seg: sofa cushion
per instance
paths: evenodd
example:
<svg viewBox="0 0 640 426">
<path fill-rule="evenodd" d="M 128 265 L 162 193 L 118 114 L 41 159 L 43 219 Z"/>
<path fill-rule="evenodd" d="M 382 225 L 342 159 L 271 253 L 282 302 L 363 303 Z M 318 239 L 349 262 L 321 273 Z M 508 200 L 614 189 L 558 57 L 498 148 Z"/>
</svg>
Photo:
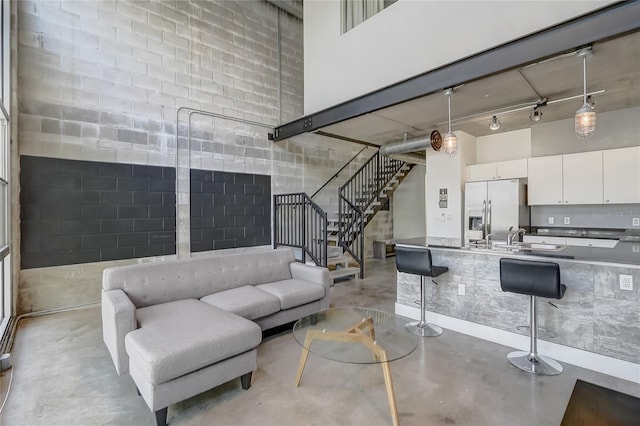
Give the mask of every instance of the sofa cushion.
<svg viewBox="0 0 640 426">
<path fill-rule="evenodd" d="M 152 306 L 136 310 L 136 317 L 140 327 L 125 336 L 125 347 L 130 359 L 130 364 L 143 374 L 150 383 L 159 384 L 252 349 L 259 345 L 262 336 L 260 327 L 253 322 L 195 299 L 187 299 Z"/>
<path fill-rule="evenodd" d="M 237 253 L 226 253 L 194 258 L 136 264 L 104 269 L 102 285 L 104 290 L 122 289 L 137 308 L 145 307 L 181 299 L 199 299 L 213 293 L 243 286 L 268 283 L 292 278 L 289 264 L 295 260 L 292 250 L 266 250 L 263 249 Z"/>
<path fill-rule="evenodd" d="M 274 313 L 280 311 L 280 300 L 276 296 L 251 286 L 245 286 L 216 293 L 202 298 L 201 301 L 251 320 L 269 315 Z"/>
<path fill-rule="evenodd" d="M 295 279 L 289 279 L 265 284 L 257 285 L 256 287 L 277 297 L 280 302 L 280 307 L 282 310 L 291 308 L 318 300 L 325 296 L 325 287 L 321 284 Z"/>
</svg>

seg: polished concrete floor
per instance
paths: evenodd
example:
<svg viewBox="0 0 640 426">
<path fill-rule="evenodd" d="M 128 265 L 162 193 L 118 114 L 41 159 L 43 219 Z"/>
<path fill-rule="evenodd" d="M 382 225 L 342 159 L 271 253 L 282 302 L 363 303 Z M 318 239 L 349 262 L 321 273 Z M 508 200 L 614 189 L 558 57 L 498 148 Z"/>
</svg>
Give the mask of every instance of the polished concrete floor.
<svg viewBox="0 0 640 426">
<path fill-rule="evenodd" d="M 401 425 L 559 425 L 577 378 L 640 397 L 640 386 L 566 364 L 563 375 L 552 377 L 537 377 L 517 370 L 505 361 L 509 348 L 446 330 L 441 337 L 421 339 L 416 352 L 390 364 Z M 101 337 L 100 308 L 95 307 L 22 320 L 19 325 L 13 351 L 13 369 L 3 373 L 1 390 L 6 389 L 12 373 L 13 379 L 6 405 L 0 416 L 0 425 L 154 425 L 154 417 L 136 391 L 130 378 L 117 376 Z M 258 350 L 258 370 L 254 373 L 252 388 L 243 392 L 238 379 L 169 408 L 168 423 L 176 425 L 389 425 L 391 421 L 381 366 L 341 364 L 310 355 L 300 386 L 296 388 L 293 384 L 301 349 L 288 331 L 264 339 Z M 395 297 L 395 274 L 394 259 L 368 261 L 368 279 L 337 282 L 331 290 L 333 306 L 367 306 L 393 312 Z"/>
</svg>

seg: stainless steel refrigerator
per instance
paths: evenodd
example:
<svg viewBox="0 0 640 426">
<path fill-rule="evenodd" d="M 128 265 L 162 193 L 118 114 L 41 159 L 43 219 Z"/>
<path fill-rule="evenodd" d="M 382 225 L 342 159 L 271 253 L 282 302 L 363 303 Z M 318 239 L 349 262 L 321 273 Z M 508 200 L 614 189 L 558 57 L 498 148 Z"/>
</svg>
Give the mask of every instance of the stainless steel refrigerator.
<svg viewBox="0 0 640 426">
<path fill-rule="evenodd" d="M 506 241 L 509 228 L 525 228 L 528 232 L 530 224 L 530 215 L 526 197 L 526 185 L 518 179 L 506 180 L 471 182 L 465 184 L 465 205 L 464 218 L 465 240 L 466 246 L 471 241 L 483 240 L 490 234 L 493 241 Z"/>
</svg>

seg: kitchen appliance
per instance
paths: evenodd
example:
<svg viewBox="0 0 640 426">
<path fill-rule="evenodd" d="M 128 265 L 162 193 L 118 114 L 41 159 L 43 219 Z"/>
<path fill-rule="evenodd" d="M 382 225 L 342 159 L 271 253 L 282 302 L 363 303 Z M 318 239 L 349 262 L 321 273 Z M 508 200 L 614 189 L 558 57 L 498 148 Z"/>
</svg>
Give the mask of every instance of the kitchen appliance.
<svg viewBox="0 0 640 426">
<path fill-rule="evenodd" d="M 491 240 L 506 241 L 510 226 L 515 229 L 522 228 L 528 231 L 530 226 L 530 212 L 526 200 L 526 184 L 517 179 L 507 180 L 469 182 L 465 184 L 465 208 L 464 215 L 465 245 L 475 241 L 487 239 L 487 235 L 491 235 Z"/>
</svg>

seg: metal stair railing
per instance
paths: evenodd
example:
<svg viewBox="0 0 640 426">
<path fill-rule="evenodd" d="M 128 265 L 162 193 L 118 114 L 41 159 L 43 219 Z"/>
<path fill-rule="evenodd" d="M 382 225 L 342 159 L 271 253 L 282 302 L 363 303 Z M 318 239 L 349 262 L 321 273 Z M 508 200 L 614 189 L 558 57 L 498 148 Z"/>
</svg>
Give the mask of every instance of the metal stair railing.
<svg viewBox="0 0 640 426">
<path fill-rule="evenodd" d="M 361 153 L 369 148 L 370 147 L 366 146 L 359 151 L 349 160 L 331 177 L 318 189 L 309 197 L 312 199 L 335 179 L 339 176 L 341 172 L 349 166 Z"/>
<path fill-rule="evenodd" d="M 365 238 L 364 229 L 369 222 L 367 218 L 367 210 L 374 202 L 379 200 L 381 192 L 406 163 L 384 156 L 377 152 L 339 189 L 338 200 L 338 245 L 348 252 L 360 266 L 360 278 L 364 278 L 364 262 L 365 250 L 364 246 Z"/>
<path fill-rule="evenodd" d="M 327 213 L 315 203 L 311 199 L 306 193 L 274 194 L 274 232 L 273 247 L 284 246 L 302 249 L 302 262 L 306 262 L 307 254 L 317 266 L 327 267 L 327 224 Z"/>
</svg>

